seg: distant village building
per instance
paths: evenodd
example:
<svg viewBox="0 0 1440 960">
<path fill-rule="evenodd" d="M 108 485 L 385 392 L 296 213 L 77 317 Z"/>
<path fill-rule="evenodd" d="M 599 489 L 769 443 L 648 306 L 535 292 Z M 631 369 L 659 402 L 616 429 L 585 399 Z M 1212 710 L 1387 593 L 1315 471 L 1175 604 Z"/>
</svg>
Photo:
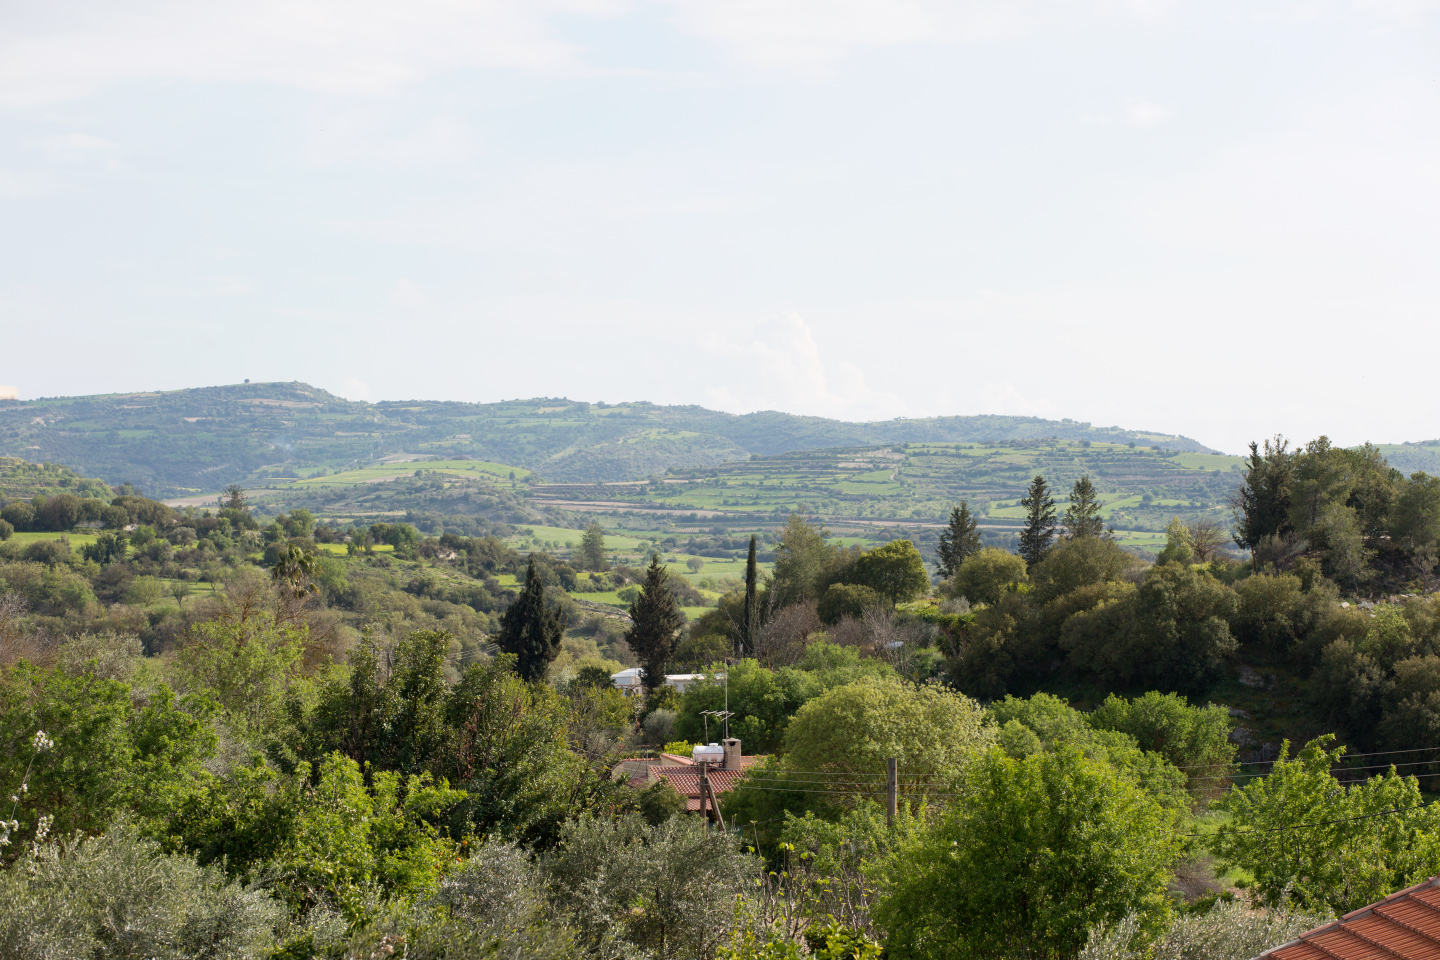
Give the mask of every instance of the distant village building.
<svg viewBox="0 0 1440 960">
<path fill-rule="evenodd" d="M 627 695 L 643 692 L 644 669 L 640 667 L 626 669 L 613 674 L 611 678 L 615 687 Z M 664 679 L 664 684 L 683 694 L 691 685 L 709 679 L 706 674 L 667 674 Z M 724 674 L 717 674 L 714 679 L 724 679 Z"/>
</svg>

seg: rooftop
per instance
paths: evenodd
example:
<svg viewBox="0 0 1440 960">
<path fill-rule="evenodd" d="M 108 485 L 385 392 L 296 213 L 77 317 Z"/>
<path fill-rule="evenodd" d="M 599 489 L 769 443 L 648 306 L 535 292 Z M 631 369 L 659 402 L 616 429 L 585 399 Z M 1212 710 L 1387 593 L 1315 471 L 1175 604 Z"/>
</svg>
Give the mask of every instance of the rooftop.
<svg viewBox="0 0 1440 960">
<path fill-rule="evenodd" d="M 1265 951 L 1255 960 L 1440 960 L 1440 877 L 1434 877 L 1301 935 L 1297 940 Z"/>
</svg>

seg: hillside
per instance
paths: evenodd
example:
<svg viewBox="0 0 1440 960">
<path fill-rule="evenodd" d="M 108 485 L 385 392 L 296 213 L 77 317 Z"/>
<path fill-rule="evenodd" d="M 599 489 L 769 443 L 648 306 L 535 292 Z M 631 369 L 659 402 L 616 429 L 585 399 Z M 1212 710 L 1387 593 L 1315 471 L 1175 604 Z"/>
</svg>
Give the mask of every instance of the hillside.
<svg viewBox="0 0 1440 960">
<path fill-rule="evenodd" d="M 662 406 L 643 402 L 609 405 L 554 399 L 519 400 L 487 404 L 424 401 L 365 403 L 348 401 L 300 382 L 220 386 L 177 391 L 0 402 L 0 454 L 62 463 L 115 484 L 129 481 L 154 496 L 215 491 L 232 482 L 252 483 L 352 470 L 399 457 L 467 458 L 512 465 L 538 473 L 545 480 L 573 483 L 620 481 L 799 451 L 893 444 L 1051 439 L 1144 446 L 1183 452 L 1208 452 L 1198 443 L 1185 437 L 1023 417 L 974 416 L 854 423 L 772 412 L 737 415 L 691 406 Z"/>
<path fill-rule="evenodd" d="M 50 463 L 33 463 L 17 457 L 0 457 L 0 501 L 18 499 L 30 500 L 38 496 L 50 496 L 66 493 L 82 498 L 102 498 L 108 500 L 115 494 L 104 481 L 85 477 L 62 465 Z"/>
<path fill-rule="evenodd" d="M 1036 473 L 1047 476 L 1061 505 L 1075 479 L 1091 476 L 1104 502 L 1103 513 L 1128 545 L 1154 549 L 1171 517 L 1230 523 L 1229 500 L 1241 477 L 1242 458 L 1212 453 L 1181 453 L 1125 444 L 1038 440 L 1002 443 L 931 443 L 795 452 L 674 472 L 658 481 L 607 485 L 539 483 L 531 487 L 531 504 L 614 516 L 637 511 L 695 528 L 720 525 L 763 526 L 794 510 L 818 516 L 836 530 L 858 531 L 883 527 L 928 545 L 954 503 L 965 499 L 1000 543 L 1006 531 L 1018 528 L 1023 512 L 1017 502 Z"/>
</svg>

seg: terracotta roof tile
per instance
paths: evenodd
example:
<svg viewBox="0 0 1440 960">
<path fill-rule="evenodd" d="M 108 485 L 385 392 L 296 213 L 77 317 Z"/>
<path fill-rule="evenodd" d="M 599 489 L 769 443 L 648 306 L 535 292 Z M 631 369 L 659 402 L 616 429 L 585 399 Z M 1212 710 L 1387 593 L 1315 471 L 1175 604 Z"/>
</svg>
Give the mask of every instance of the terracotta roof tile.
<svg viewBox="0 0 1440 960">
<path fill-rule="evenodd" d="M 1440 960 L 1440 877 L 1435 877 L 1303 934 L 1297 940 L 1265 951 L 1255 960 Z"/>
</svg>

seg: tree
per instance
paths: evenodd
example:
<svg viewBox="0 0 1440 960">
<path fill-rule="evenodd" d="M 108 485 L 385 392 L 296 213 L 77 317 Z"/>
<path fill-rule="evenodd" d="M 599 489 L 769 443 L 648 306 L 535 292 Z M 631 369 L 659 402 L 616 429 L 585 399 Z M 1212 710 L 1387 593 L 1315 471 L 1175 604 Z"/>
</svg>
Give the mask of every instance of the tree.
<svg viewBox="0 0 1440 960">
<path fill-rule="evenodd" d="M 1188 533 L 1190 542 L 1196 562 L 1206 563 L 1222 557 L 1222 548 L 1230 537 L 1221 524 L 1213 520 L 1202 519 L 1189 526 Z"/>
<path fill-rule="evenodd" d="M 928 591 L 930 583 L 921 555 L 909 539 L 899 539 L 861 553 L 852 563 L 846 579 L 850 582 L 867 586 L 887 599 L 891 605 L 912 600 Z"/>
<path fill-rule="evenodd" d="M 176 658 L 176 672 L 193 689 L 204 690 L 218 702 L 230 734 L 241 740 L 260 741 L 275 737 L 283 719 L 285 698 L 291 680 L 300 670 L 308 635 L 307 627 L 283 622 L 267 612 L 241 618 L 218 618 L 197 624 Z"/>
<path fill-rule="evenodd" d="M 647 690 L 654 690 L 664 683 L 664 670 L 673 655 L 680 631 L 684 624 L 684 614 L 679 610 L 668 584 L 668 571 L 660 564 L 658 554 L 652 554 L 651 564 L 646 572 L 646 580 L 630 609 L 632 624 L 624 638 L 638 658 L 644 671 L 643 681 Z"/>
<path fill-rule="evenodd" d="M 584 531 L 581 542 L 581 552 L 585 569 L 602 572 L 608 569 L 608 563 L 606 559 L 605 532 L 602 526 L 596 521 L 591 521 Z"/>
<path fill-rule="evenodd" d="M 1097 492 L 1088 476 L 1083 476 L 1074 483 L 1064 518 L 1065 535 L 1072 539 L 1104 536 L 1104 522 L 1100 514 L 1100 504 Z"/>
<path fill-rule="evenodd" d="M 243 513 L 248 512 L 248 498 L 242 487 L 238 484 L 230 484 L 224 490 L 220 500 L 221 510 L 231 510 Z"/>
<path fill-rule="evenodd" d="M 1049 548 L 1055 537 L 1055 522 L 1056 510 L 1044 476 L 1036 475 L 1027 489 L 1027 495 L 1019 502 L 1026 511 L 1026 524 L 1019 536 L 1019 553 L 1029 568 L 1037 564 Z"/>
<path fill-rule="evenodd" d="M 1118 731 L 1133 736 L 1141 748 L 1160 754 L 1179 769 L 1189 771 L 1195 790 L 1207 790 L 1210 785 L 1219 783 L 1234 761 L 1237 747 L 1229 738 L 1231 723 L 1227 708 L 1217 705 L 1191 706 L 1183 696 L 1152 691 L 1129 701 L 1112 694 L 1087 717 L 1094 728 Z"/>
<path fill-rule="evenodd" d="M 831 584 L 817 605 L 816 611 L 822 623 L 832 626 L 847 618 L 859 619 L 867 609 L 881 605 L 883 601 L 882 596 L 870 587 L 860 584 L 838 584 Z"/>
<path fill-rule="evenodd" d="M 1054 545 L 1030 572 L 1030 578 L 1035 592 L 1031 598 L 1043 605 L 1086 586 L 1119 580 L 1127 568 L 1138 562 L 1136 558 L 1125 551 L 1110 539 L 1102 536 L 1089 536 L 1078 538 L 1067 538 Z"/>
<path fill-rule="evenodd" d="M 54 834 L 62 837 L 73 831 L 96 833 L 104 831 L 115 815 L 126 811 L 143 821 L 163 817 L 207 780 L 205 764 L 216 755 L 215 704 L 207 695 L 176 696 L 164 684 L 141 693 L 120 680 L 97 676 L 85 668 L 73 675 L 24 663 L 5 671 L 0 686 L 0 782 L 7 784 L 7 817 L 20 821 L 15 831 L 2 830 L 14 844 L 33 838 L 41 818 L 50 817 Z"/>
<path fill-rule="evenodd" d="M 1188 564 L 1194 560 L 1194 551 L 1188 528 L 1178 516 L 1172 518 L 1166 529 L 1167 544 L 1157 557 L 1157 564 L 1175 563 Z"/>
<path fill-rule="evenodd" d="M 271 570 L 271 580 L 281 589 L 297 599 L 310 595 L 318 594 L 318 587 L 315 582 L 318 574 L 318 567 L 314 556 L 295 544 L 288 544 L 280 554 Z"/>
<path fill-rule="evenodd" d="M 503 615 L 498 643 L 502 650 L 515 656 L 518 674 L 527 681 L 543 680 L 550 664 L 558 655 L 567 623 L 567 615 L 547 602 L 543 583 L 537 571 L 533 553 L 529 559 L 524 589 Z"/>
<path fill-rule="evenodd" d="M 127 546 L 127 539 L 124 534 L 108 533 L 101 533 L 93 543 L 82 546 L 81 553 L 84 559 L 93 561 L 103 566 L 124 559 L 126 554 Z"/>
<path fill-rule="evenodd" d="M 1166 889 L 1170 865 L 1180 849 L 1171 814 L 1116 771 L 1068 746 L 1014 760 L 995 750 L 970 766 L 963 796 L 939 821 L 902 850 L 892 871 L 893 886 L 876 908 L 876 916 L 889 933 L 885 955 L 900 960 L 967 960 L 996 957 L 1056 960 L 1075 956 L 1086 943 L 1091 927 L 1135 916 L 1142 937 L 1152 938 L 1165 930 L 1171 909 Z"/>
<path fill-rule="evenodd" d="M 972 754 L 993 742 L 993 733 L 985 726 L 983 712 L 974 700 L 937 685 L 914 686 L 894 677 L 870 676 L 832 689 L 800 706 L 785 731 L 785 763 L 793 770 L 823 772 L 836 782 L 836 789 L 872 790 L 876 776 L 885 770 L 887 758 L 899 758 L 901 776 L 907 795 L 921 796 L 957 776 Z"/>
<path fill-rule="evenodd" d="M 948 584 L 948 591 L 958 597 L 963 597 L 972 603 L 994 605 L 998 603 L 1004 592 L 1014 584 L 1028 582 L 1025 560 L 1000 548 L 983 548 L 962 563 Z"/>
<path fill-rule="evenodd" d="M 1289 450 L 1289 442 L 1277 434 L 1273 441 L 1264 440 L 1263 455 L 1257 442 L 1250 442 L 1249 465 L 1243 482 L 1237 490 L 1233 503 L 1236 513 L 1235 543 L 1241 547 L 1253 550 L 1267 537 L 1283 535 L 1290 532 L 1291 483 L 1294 478 L 1296 454 Z"/>
<path fill-rule="evenodd" d="M 1202 690 L 1213 681 L 1238 646 L 1229 629 L 1228 620 L 1236 614 L 1239 603 L 1235 593 L 1214 578 L 1185 566 L 1170 564 L 1152 567 L 1139 588 L 1123 582 L 1114 585 L 1116 594 L 1106 602 L 1071 615 L 1062 628 L 1060 642 L 1069 650 L 1070 662 L 1112 684 L 1184 691 Z"/>
<path fill-rule="evenodd" d="M 798 513 L 792 513 L 779 531 L 779 542 L 775 549 L 775 561 L 771 591 L 777 607 L 817 599 L 821 588 L 821 580 L 838 551 L 825 541 L 829 533 L 823 526 L 808 521 Z"/>
<path fill-rule="evenodd" d="M 757 591 L 758 584 L 757 537 L 752 534 L 749 544 L 744 585 L 744 596 L 739 627 L 739 653 L 746 654 L 753 652 L 759 625 L 758 620 L 759 615 Z"/>
<path fill-rule="evenodd" d="M 1329 771 L 1340 763 L 1345 748 L 1331 749 L 1332 734 L 1313 740 L 1291 760 L 1287 741 L 1269 775 L 1232 790 L 1222 804 L 1234 817 L 1218 831 L 1213 849 L 1224 860 L 1254 874 L 1254 892 L 1264 902 L 1273 906 L 1287 898 L 1304 908 L 1345 913 L 1434 874 L 1432 865 L 1440 854 L 1440 808 L 1426 804 L 1414 777 L 1400 777 L 1394 770 L 1347 787 L 1337 782 Z"/>
<path fill-rule="evenodd" d="M 980 550 L 981 540 L 978 530 L 978 520 L 970 514 L 967 502 L 962 500 L 959 506 L 953 507 L 947 527 L 939 536 L 936 572 L 943 580 L 952 577 L 966 559 Z"/>
</svg>

